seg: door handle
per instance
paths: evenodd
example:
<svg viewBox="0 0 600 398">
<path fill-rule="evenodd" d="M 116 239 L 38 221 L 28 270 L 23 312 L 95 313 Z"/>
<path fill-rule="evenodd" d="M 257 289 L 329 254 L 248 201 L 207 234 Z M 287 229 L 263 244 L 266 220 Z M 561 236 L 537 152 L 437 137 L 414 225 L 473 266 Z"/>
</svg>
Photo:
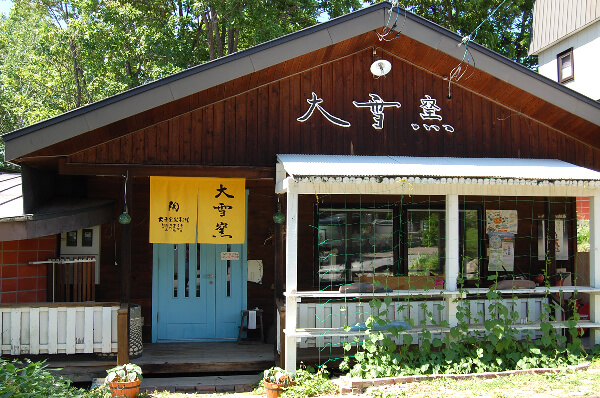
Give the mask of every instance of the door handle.
<svg viewBox="0 0 600 398">
<path fill-rule="evenodd" d="M 215 275 L 213 274 L 207 274 L 206 277 L 207 278 L 211 279 L 215 277 Z"/>
</svg>

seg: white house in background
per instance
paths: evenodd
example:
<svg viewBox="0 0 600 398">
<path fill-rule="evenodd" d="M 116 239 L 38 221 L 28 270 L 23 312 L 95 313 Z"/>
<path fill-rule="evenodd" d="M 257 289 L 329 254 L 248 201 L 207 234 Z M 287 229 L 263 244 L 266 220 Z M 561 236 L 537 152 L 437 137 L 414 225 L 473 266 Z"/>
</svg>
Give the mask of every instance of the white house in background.
<svg viewBox="0 0 600 398">
<path fill-rule="evenodd" d="M 529 55 L 538 55 L 539 73 L 572 89 L 595 100 L 600 100 L 600 77 L 598 70 L 600 63 L 600 0 L 537 0 L 534 6 L 533 15 L 533 36 L 530 44 Z"/>
</svg>

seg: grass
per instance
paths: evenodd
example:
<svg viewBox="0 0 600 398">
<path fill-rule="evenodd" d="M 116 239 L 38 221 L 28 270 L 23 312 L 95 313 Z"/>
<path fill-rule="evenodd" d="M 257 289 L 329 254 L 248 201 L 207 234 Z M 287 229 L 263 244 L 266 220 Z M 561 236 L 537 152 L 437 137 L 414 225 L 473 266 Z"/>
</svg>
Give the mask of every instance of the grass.
<svg viewBox="0 0 600 398">
<path fill-rule="evenodd" d="M 371 388 L 364 394 L 374 398 L 418 397 L 441 397 L 445 398 L 472 397 L 494 397 L 492 398 L 546 396 L 559 397 L 588 396 L 598 394 L 600 390 L 600 372 L 594 369 L 590 371 L 565 372 L 550 374 L 523 374 L 500 377 L 492 379 L 467 379 L 463 380 L 445 379 L 438 379 L 417 383 Z"/>
</svg>

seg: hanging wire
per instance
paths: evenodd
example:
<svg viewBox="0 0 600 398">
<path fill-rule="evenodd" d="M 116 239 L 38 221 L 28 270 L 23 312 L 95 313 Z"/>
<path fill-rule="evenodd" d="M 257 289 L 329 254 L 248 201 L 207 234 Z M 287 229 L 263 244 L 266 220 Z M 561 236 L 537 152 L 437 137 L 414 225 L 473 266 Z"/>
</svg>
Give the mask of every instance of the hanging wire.
<svg viewBox="0 0 600 398">
<path fill-rule="evenodd" d="M 503 0 L 470 34 L 463 37 L 461 41 L 458 43 L 458 47 L 465 45 L 465 51 L 462 59 L 458 65 L 451 71 L 448 81 L 448 98 L 452 98 L 451 91 L 451 84 L 453 79 L 456 83 L 463 78 L 469 68 L 471 59 L 473 63 L 473 70 L 466 80 L 470 78 L 474 72 L 475 66 L 475 60 L 470 51 L 469 50 L 469 42 L 474 41 L 476 38 L 480 29 L 484 23 L 491 19 L 494 14 L 502 7 L 507 0 Z M 465 66 L 463 71 L 463 65 Z"/>
<path fill-rule="evenodd" d="M 403 5 L 404 13 L 404 20 L 400 29 L 391 39 L 386 38 L 393 33 L 397 25 L 398 18 L 400 14 L 400 6 L 398 0 L 394 0 L 391 7 L 389 11 L 389 15 L 388 20 L 381 33 L 375 31 L 380 41 L 391 41 L 399 37 L 405 26 L 407 18 L 407 11 Z M 391 26 L 390 25 L 393 9 L 395 5 L 397 8 L 396 18 Z"/>
</svg>

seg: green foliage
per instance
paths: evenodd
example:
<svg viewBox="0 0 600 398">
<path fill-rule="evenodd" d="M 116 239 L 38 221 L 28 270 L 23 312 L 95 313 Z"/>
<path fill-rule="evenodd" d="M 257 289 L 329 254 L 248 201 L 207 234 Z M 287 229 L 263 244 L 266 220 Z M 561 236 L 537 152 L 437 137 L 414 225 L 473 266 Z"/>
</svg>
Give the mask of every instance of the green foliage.
<svg viewBox="0 0 600 398">
<path fill-rule="evenodd" d="M 433 374 L 458 374 L 488 372 L 545 367 L 557 367 L 577 364 L 587 356 L 578 337 L 575 319 L 565 321 L 565 326 L 572 337 L 569 341 L 557 332 L 549 321 L 554 309 L 548 304 L 544 310 L 541 325 L 542 337 L 538 340 L 534 340 L 531 334 L 517 329 L 514 325 L 519 319 L 518 312 L 504 304 L 498 292 L 492 287 L 486 296 L 490 303 L 488 309 L 489 317 L 484 323 L 484 330 L 476 332 L 469 330 L 469 319 L 484 315 L 471 313 L 469 306 L 458 303 L 457 317 L 458 326 L 450 328 L 447 322 L 436 323 L 425 302 L 421 303 L 420 307 L 426 315 L 427 321 L 423 320 L 419 348 L 411 347 L 413 340 L 412 334 L 405 334 L 397 327 L 389 327 L 386 333 L 375 331 L 372 325 L 386 324 L 385 310 L 378 315 L 369 317 L 366 324 L 369 329 L 364 340 L 357 337 L 354 340 L 358 348 L 354 358 L 346 357 L 340 366 L 341 371 L 348 371 L 351 377 L 369 378 L 390 377 L 404 375 Z M 425 323 L 446 329 L 444 333 L 433 334 Z M 372 299 L 370 304 L 373 309 L 380 307 L 382 303 L 377 299 Z M 352 347 L 349 343 L 343 347 L 347 351 Z M 519 336 L 525 332 L 525 338 Z M 397 345 L 396 340 L 404 344 Z"/>
<path fill-rule="evenodd" d="M 534 0 L 512 0 L 508 1 L 493 0 L 404 0 L 401 4 L 408 10 L 422 16 L 463 36 L 471 35 L 472 40 L 494 51 L 526 66 L 533 69 L 537 69 L 537 57 L 527 55 L 531 32 L 531 26 L 533 18 L 533 8 Z M 492 12 L 501 5 L 493 15 Z"/>
<path fill-rule="evenodd" d="M 283 0 L 242 2 L 234 0 L 16 0 L 9 16 L 0 20 L 0 132 L 9 132 L 172 74 L 205 62 L 255 45 L 314 24 L 323 11 L 331 16 L 336 16 L 363 7 L 359 0 Z"/>
<path fill-rule="evenodd" d="M 590 231 L 589 220 L 578 220 L 577 225 L 577 252 L 589 252 L 590 248 Z"/>
<path fill-rule="evenodd" d="M 46 365 L 42 362 L 33 362 L 27 361 L 24 363 L 17 361 L 9 362 L 0 358 L 0 397 L 6 398 L 13 397 L 18 397 L 22 398 L 29 397 L 64 397 L 101 398 L 111 396 L 105 389 L 97 389 L 90 391 L 76 388 L 70 385 L 70 381 L 62 378 L 55 378 L 48 370 Z"/>
<path fill-rule="evenodd" d="M 272 367 L 264 371 L 263 380 L 269 382 L 269 383 L 280 384 L 287 387 L 294 382 L 294 376 L 290 374 L 284 369 L 280 367 Z"/>
<path fill-rule="evenodd" d="M 131 363 L 126 364 L 117 366 L 107 370 L 107 376 L 105 379 L 105 383 L 114 382 L 132 382 L 138 379 L 142 381 L 142 370 L 138 365 Z"/>
<path fill-rule="evenodd" d="M 316 371 L 312 367 L 302 368 L 297 370 L 295 379 L 295 383 L 288 388 L 282 393 L 282 397 L 299 397 L 297 398 L 319 396 L 337 393 L 338 389 L 338 386 L 329 380 L 329 373 L 324 365 Z"/>
</svg>

